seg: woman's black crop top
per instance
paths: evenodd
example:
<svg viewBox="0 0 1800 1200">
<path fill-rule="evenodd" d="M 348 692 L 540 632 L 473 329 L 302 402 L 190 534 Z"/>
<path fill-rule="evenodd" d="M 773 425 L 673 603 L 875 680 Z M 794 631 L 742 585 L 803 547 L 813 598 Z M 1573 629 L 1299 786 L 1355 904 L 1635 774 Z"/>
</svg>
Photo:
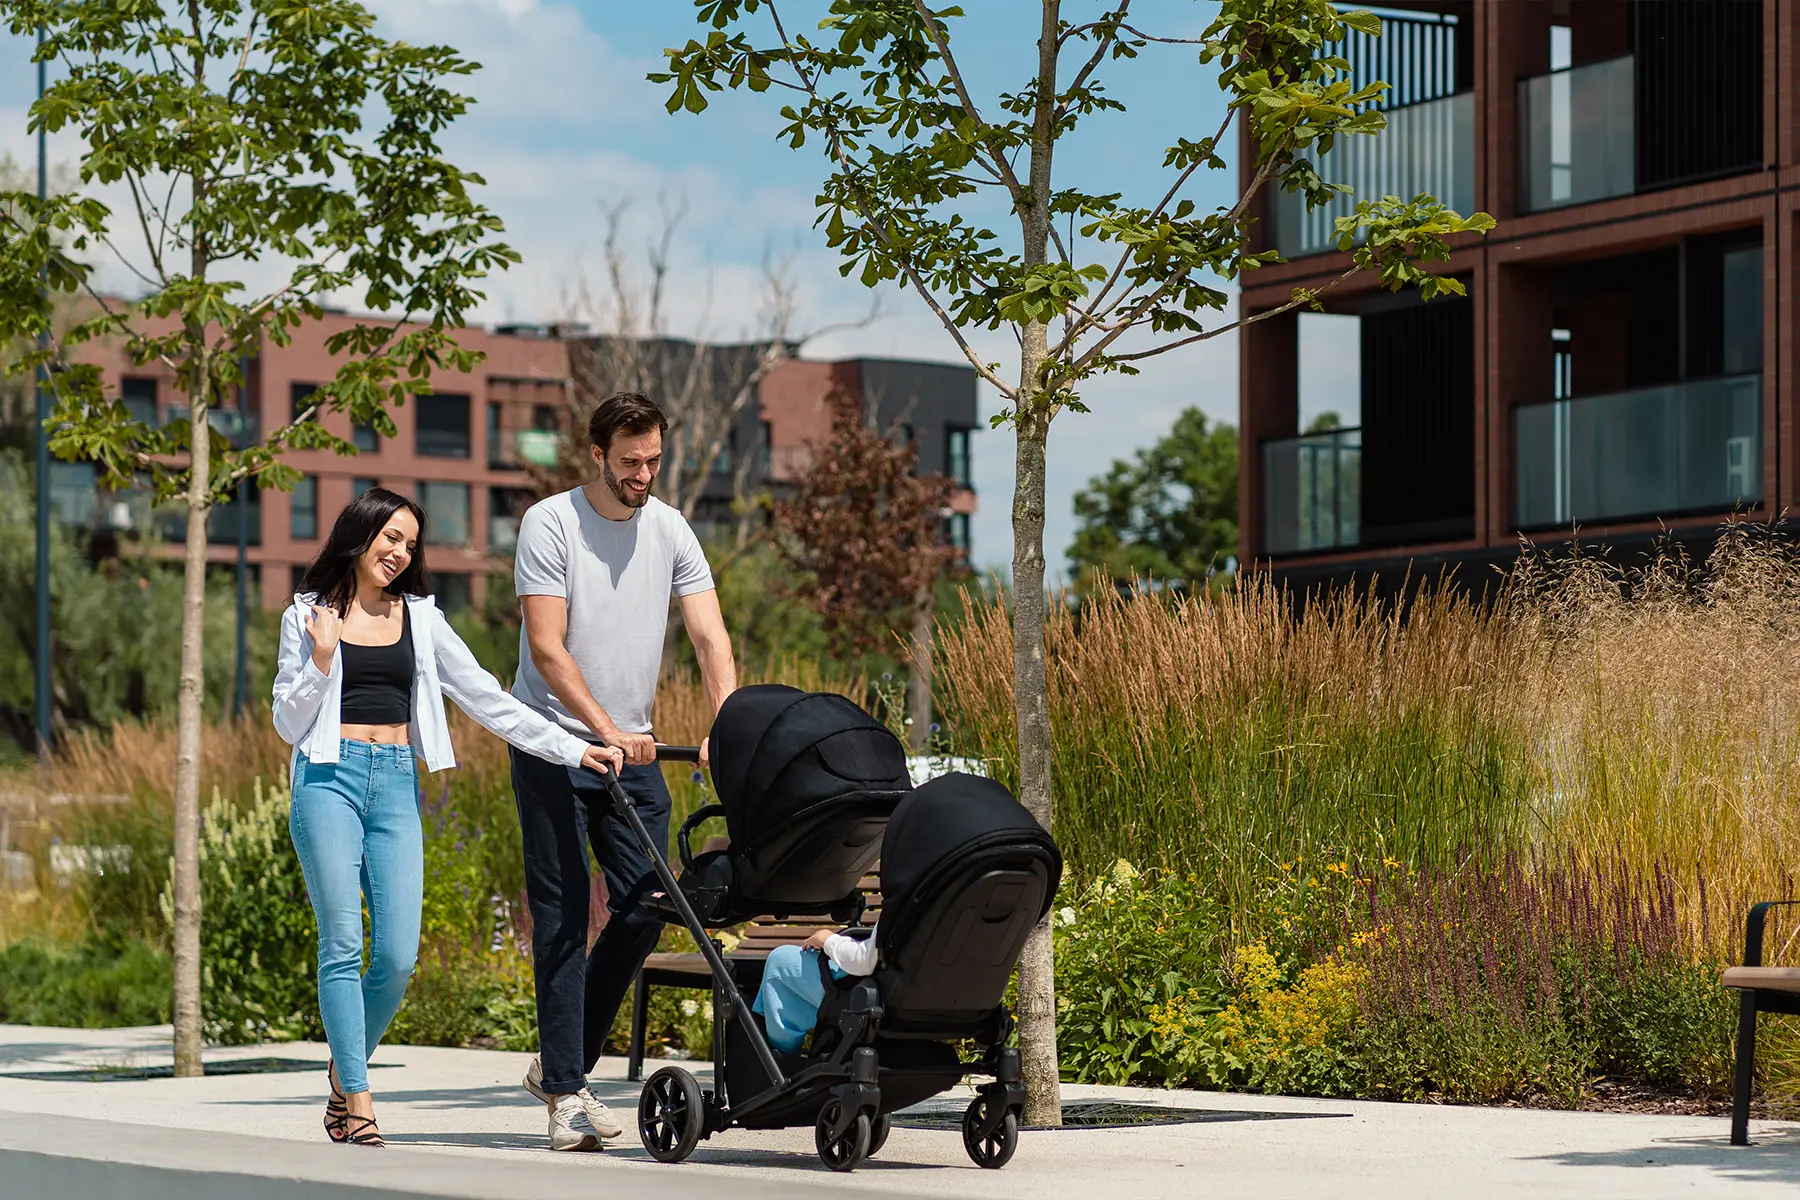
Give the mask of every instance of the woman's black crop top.
<svg viewBox="0 0 1800 1200">
<path fill-rule="evenodd" d="M 397 642 L 387 646 L 368 646 L 341 641 L 344 671 L 340 708 L 340 724 L 403 725 L 409 723 L 412 715 L 412 697 L 415 657 L 411 631 L 409 606 L 402 601 L 403 622 L 401 636 Z"/>
</svg>

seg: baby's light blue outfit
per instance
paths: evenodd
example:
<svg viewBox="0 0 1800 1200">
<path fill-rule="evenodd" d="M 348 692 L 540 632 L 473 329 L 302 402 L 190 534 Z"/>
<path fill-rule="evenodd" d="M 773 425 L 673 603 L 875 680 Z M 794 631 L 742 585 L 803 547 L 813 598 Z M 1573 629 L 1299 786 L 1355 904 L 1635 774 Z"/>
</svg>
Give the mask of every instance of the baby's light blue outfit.
<svg viewBox="0 0 1800 1200">
<path fill-rule="evenodd" d="M 817 957 L 824 952 L 829 959 L 832 979 L 873 974 L 877 960 L 873 933 L 865 942 L 838 934 L 829 939 L 823 952 L 791 945 L 778 947 L 769 954 L 753 1011 L 762 1016 L 771 1046 L 783 1053 L 798 1053 L 815 1024 L 824 998 L 824 984 Z"/>
</svg>

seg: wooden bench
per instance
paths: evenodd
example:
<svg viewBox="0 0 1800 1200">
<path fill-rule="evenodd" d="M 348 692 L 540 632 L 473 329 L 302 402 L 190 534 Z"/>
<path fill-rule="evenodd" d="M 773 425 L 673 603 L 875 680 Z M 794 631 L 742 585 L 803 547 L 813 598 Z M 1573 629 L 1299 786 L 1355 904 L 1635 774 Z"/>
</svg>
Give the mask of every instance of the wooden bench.
<svg viewBox="0 0 1800 1200">
<path fill-rule="evenodd" d="M 641 1078 L 647 1030 L 647 1013 L 651 986 L 711 990 L 714 979 L 703 955 L 696 951 L 651 953 L 634 980 L 627 1079 L 635 1083 Z M 827 917 L 799 917 L 779 920 L 771 916 L 760 916 L 732 931 L 739 940 L 724 956 L 728 960 L 764 960 L 778 946 L 800 944 L 819 929 L 837 930 L 843 926 Z M 866 875 L 860 885 L 866 903 L 861 925 L 872 926 L 878 918 L 881 900 L 878 875 Z M 702 852 L 725 847 L 723 837 L 708 841 Z"/>
<path fill-rule="evenodd" d="M 1726 969 L 1722 981 L 1725 987 L 1740 990 L 1740 1011 L 1734 1070 L 1734 1088 L 1730 1142 L 1734 1145 L 1748 1145 L 1748 1129 L 1756 1035 L 1756 1019 L 1759 1012 L 1800 1013 L 1800 967 L 1773 967 L 1763 965 L 1763 943 L 1769 909 L 1800 905 L 1800 900 L 1762 902 L 1752 907 L 1747 920 L 1743 965 Z M 1800 925 L 1786 937 L 1782 950 L 1789 948 L 1800 934 Z"/>
</svg>

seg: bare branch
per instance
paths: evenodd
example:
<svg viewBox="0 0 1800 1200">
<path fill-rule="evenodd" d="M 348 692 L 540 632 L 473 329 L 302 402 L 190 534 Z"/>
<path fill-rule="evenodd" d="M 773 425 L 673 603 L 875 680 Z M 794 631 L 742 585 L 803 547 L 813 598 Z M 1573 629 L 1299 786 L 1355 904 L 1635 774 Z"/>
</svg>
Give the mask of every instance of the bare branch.
<svg viewBox="0 0 1800 1200">
<path fill-rule="evenodd" d="M 1338 286 L 1364 269 L 1357 263 L 1320 288 L 1309 291 L 1307 295 L 1295 298 L 1282 305 L 1194 335 L 1144 351 L 1114 356 L 1113 361 L 1118 362 L 1136 361 L 1156 356 L 1178 348 L 1211 339 L 1223 333 L 1239 329 L 1311 304 L 1313 300 Z"/>
<path fill-rule="evenodd" d="M 1097 42 L 1094 51 L 1078 72 L 1075 78 L 1064 92 L 1064 96 L 1072 96 L 1080 90 L 1117 39 L 1117 31 L 1122 25 L 1132 0 L 1122 0 L 1120 7 L 1101 21 L 1093 22 L 1065 34 L 1058 42 L 1065 43 L 1078 33 L 1096 29 L 1107 30 Z M 1064 116 L 1068 110 L 1064 107 L 1059 109 L 1058 117 Z"/>
<path fill-rule="evenodd" d="M 1016 206 L 1022 203 L 1024 190 L 1002 148 L 992 138 L 993 129 L 981 116 L 966 85 L 949 43 L 924 0 L 915 0 L 915 9 L 920 14 L 926 29 L 944 64 L 964 111 L 976 123 L 983 147 L 991 157 Z M 813 87 L 811 81 L 807 81 L 808 91 Z M 783 43 L 788 41 L 783 31 Z"/>
<path fill-rule="evenodd" d="M 944 327 L 972 367 L 1007 399 L 1017 399 L 1018 386 L 1009 383 L 977 354 L 957 325 L 926 285 L 908 256 L 900 256 L 900 265 L 909 283 Z M 892 246 L 893 242 L 891 231 L 871 210 L 871 203 L 857 190 L 856 201 L 858 213 Z M 853 178 L 856 174 L 837 132 L 833 130 L 828 133 L 833 155 L 841 167 Z M 792 46 L 774 4 L 770 2 L 769 10 L 784 46 L 791 50 Z M 809 95 L 816 101 L 818 96 L 815 80 L 796 66 Z"/>
</svg>

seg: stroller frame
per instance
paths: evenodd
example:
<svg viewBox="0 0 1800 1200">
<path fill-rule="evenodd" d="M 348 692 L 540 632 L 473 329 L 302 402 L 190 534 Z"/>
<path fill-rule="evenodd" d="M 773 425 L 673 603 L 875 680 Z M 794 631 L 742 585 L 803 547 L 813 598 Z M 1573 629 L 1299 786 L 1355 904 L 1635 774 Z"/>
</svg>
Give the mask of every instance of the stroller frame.
<svg viewBox="0 0 1800 1200">
<path fill-rule="evenodd" d="M 651 835 L 633 801 L 612 772 L 603 775 L 612 804 L 650 858 L 669 903 L 695 941 L 712 975 L 714 1091 L 703 1091 L 693 1074 L 680 1066 L 663 1066 L 643 1085 L 638 1108 L 639 1136 L 653 1159 L 670 1163 L 685 1160 L 702 1140 L 734 1127 L 781 1127 L 780 1120 L 762 1126 L 757 1116 L 813 1096 L 826 1096 L 814 1125 L 816 1147 L 823 1163 L 835 1171 L 849 1171 L 882 1146 L 892 1124 L 882 1108 L 878 1054 L 867 1037 L 882 1015 L 879 989 L 869 980 L 860 981 L 835 1005 L 828 992 L 826 1011 L 835 1011 L 838 1038 L 829 1057 L 786 1075 L 711 931 L 703 924 L 669 864 L 666 850 Z M 1015 1151 L 1026 1094 L 1019 1051 L 1004 1044 L 1015 1023 L 1003 1009 L 986 1036 L 975 1039 L 986 1051 L 978 1061 L 958 1061 L 961 1074 L 991 1077 L 993 1082 L 980 1085 L 961 1122 L 965 1149 L 977 1165 L 994 1170 L 1005 1165 Z M 727 1022 L 734 1020 L 771 1085 L 742 1100 L 729 1096 L 726 1062 Z M 657 746 L 658 760 L 698 762 L 698 747 Z"/>
</svg>

